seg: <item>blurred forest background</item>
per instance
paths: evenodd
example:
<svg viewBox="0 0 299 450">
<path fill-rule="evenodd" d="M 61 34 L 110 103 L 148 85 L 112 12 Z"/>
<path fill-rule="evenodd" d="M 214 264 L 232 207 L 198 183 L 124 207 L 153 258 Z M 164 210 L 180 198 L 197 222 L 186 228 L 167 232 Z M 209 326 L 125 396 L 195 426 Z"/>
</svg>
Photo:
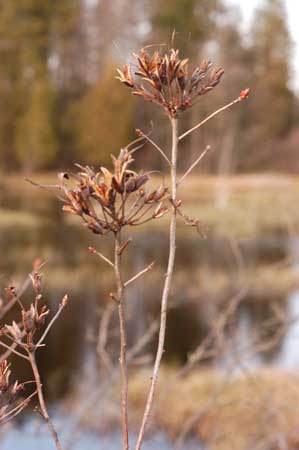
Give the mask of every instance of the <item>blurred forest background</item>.
<svg viewBox="0 0 299 450">
<path fill-rule="evenodd" d="M 160 124 L 165 118 L 150 105 L 145 107 L 115 80 L 115 69 L 132 58 L 130 51 L 144 45 L 164 43 L 170 45 L 172 31 L 176 30 L 175 44 L 183 54 L 197 63 L 204 57 L 225 68 L 223 84 L 189 113 L 185 119 L 184 128 L 235 97 L 245 87 L 251 87 L 252 95 L 246 107 L 237 107 L 188 139 L 185 144 L 189 148 L 183 163 L 187 166 L 207 143 L 215 150 L 201 167 L 202 172 L 216 174 L 232 174 L 242 172 L 273 171 L 298 172 L 299 104 L 297 93 L 291 88 L 291 56 L 292 44 L 283 0 L 263 0 L 255 11 L 249 32 L 244 33 L 239 11 L 222 0 L 135 0 L 100 0 L 0 0 L 0 166 L 2 171 L 20 171 L 27 172 L 70 167 L 74 161 L 93 164 L 106 162 L 110 155 L 135 137 L 134 130 L 137 126 L 146 131 L 150 129 L 150 120 L 154 121 L 154 135 L 158 141 L 165 144 L 168 138 Z M 149 149 L 144 154 L 150 167 L 159 168 L 160 158 Z"/>
<path fill-rule="evenodd" d="M 116 68 L 134 60 L 131 52 L 143 46 L 170 46 L 174 29 L 174 44 L 196 67 L 204 58 L 225 69 L 220 85 L 181 117 L 181 133 L 236 97 L 245 87 L 252 89 L 248 100 L 219 115 L 180 143 L 179 171 L 186 170 L 209 143 L 212 149 L 196 171 L 180 187 L 179 195 L 187 216 L 202 220 L 199 234 L 179 222 L 176 272 L 173 287 L 173 305 L 168 314 L 165 362 L 154 420 L 158 428 L 174 439 L 188 436 L 188 422 L 204 448 L 214 450 L 248 450 L 299 449 L 299 346 L 299 210 L 296 206 L 299 196 L 299 74 L 295 75 L 293 46 L 285 0 L 114 0 L 0 0 L 0 246 L 0 299 L 7 286 L 21 286 L 36 257 L 45 262 L 44 296 L 52 312 L 67 291 L 71 303 L 47 340 L 47 350 L 37 355 L 47 399 L 57 408 L 54 418 L 64 424 L 64 442 L 82 432 L 82 448 L 93 448 L 85 431 L 108 431 L 119 424 L 119 396 L 105 387 L 105 381 L 113 382 L 103 356 L 110 355 L 112 364 L 117 368 L 118 354 L 117 320 L 108 295 L 114 282 L 111 271 L 86 250 L 91 245 L 110 257 L 112 241 L 89 234 L 77 219 L 63 213 L 57 197 L 27 183 L 24 179 L 28 172 L 32 180 L 52 185 L 55 171 L 72 169 L 74 162 L 99 166 L 111 163 L 110 156 L 136 137 L 135 128 L 152 132 L 152 139 L 164 148 L 170 148 L 170 131 L 167 118 L 154 106 L 135 97 L 116 79 Z M 135 232 L 132 251 L 126 256 L 124 269 L 128 279 L 155 260 L 155 268 L 128 290 L 128 347 L 130 351 L 151 328 L 158 316 L 168 248 L 166 217 Z M 133 422 L 139 423 L 143 410 L 156 339 L 154 327 L 153 334 L 131 365 L 136 375 L 130 382 Z M 27 428 L 12 428 L 0 436 L 0 450 L 44 448 L 29 428 L 36 423 L 28 415 Z M 162 157 L 149 146 L 136 153 L 136 165 L 151 170 L 162 170 Z M 30 367 L 15 360 L 12 365 L 20 380 L 30 380 L 32 376 Z M 258 4 L 251 18 L 242 16 L 239 6 L 248 5 L 250 17 L 253 4 Z M 118 434 L 113 433 L 111 446 L 102 444 L 102 448 L 119 448 Z M 293 439 L 294 431 L 298 446 L 273 445 Z M 147 449 L 174 448 L 153 442 Z M 5 319 L 9 323 L 17 317 L 12 309 Z M 153 186 L 162 183 L 160 174 L 153 177 Z M 103 345 L 103 325 L 110 330 Z M 24 301 L 32 301 L 28 291 Z"/>
</svg>

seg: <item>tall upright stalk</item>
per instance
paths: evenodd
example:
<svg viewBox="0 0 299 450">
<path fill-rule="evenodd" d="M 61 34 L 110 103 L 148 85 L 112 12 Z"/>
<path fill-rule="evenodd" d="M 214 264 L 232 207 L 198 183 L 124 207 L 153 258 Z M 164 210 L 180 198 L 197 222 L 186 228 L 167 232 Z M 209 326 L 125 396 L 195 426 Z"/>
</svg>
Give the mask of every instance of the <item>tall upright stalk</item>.
<svg viewBox="0 0 299 450">
<path fill-rule="evenodd" d="M 161 303 L 160 322 L 158 345 L 150 388 L 148 395 L 147 400 L 135 450 L 140 450 L 143 441 L 145 430 L 152 408 L 158 377 L 158 375 L 164 350 L 165 339 L 167 319 L 167 312 L 168 302 L 173 274 L 176 248 L 176 209 L 177 185 L 177 164 L 178 142 L 178 119 L 172 117 L 170 118 L 172 133 L 171 166 L 171 198 L 173 206 L 170 223 L 169 244 L 169 253 L 167 270 L 163 290 Z"/>
<path fill-rule="evenodd" d="M 121 274 L 121 235 L 119 231 L 115 233 L 115 257 L 114 259 L 115 275 L 117 291 L 118 313 L 119 317 L 120 339 L 120 355 L 119 359 L 122 379 L 122 417 L 123 439 L 123 450 L 129 450 L 128 421 L 128 378 L 126 356 L 127 350 L 126 327 L 124 304 L 124 285 Z"/>
</svg>

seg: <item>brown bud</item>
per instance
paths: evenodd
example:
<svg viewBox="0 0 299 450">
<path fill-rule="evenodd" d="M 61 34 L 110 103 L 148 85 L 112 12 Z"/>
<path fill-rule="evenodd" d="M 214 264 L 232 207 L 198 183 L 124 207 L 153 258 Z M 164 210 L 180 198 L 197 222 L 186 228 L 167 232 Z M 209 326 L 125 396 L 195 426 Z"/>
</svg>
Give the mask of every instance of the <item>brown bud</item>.
<svg viewBox="0 0 299 450">
<path fill-rule="evenodd" d="M 28 333 L 32 331 L 35 327 L 35 310 L 33 306 L 34 305 L 31 305 L 31 309 L 28 311 L 22 311 L 22 321 L 25 332 Z"/>
<path fill-rule="evenodd" d="M 6 288 L 5 287 L 6 299 L 5 297 L 6 302 L 10 301 L 11 299 L 16 297 L 17 295 L 17 291 L 15 287 L 14 286 L 10 286 Z"/>
<path fill-rule="evenodd" d="M 10 391 L 9 398 L 10 403 L 14 402 L 21 391 L 24 391 L 25 387 L 23 383 L 19 384 L 17 380 L 12 387 Z"/>
<path fill-rule="evenodd" d="M 7 360 L 5 360 L 1 363 L 0 368 L 0 392 L 6 392 L 9 386 L 9 379 L 11 372 L 9 369 L 9 365 L 10 366 L 7 362 Z"/>
<path fill-rule="evenodd" d="M 249 88 L 245 88 L 247 89 L 242 90 L 240 94 L 238 99 L 241 101 L 246 99 L 248 98 L 250 93 L 250 89 Z"/>
<path fill-rule="evenodd" d="M 36 258 L 33 263 L 32 266 L 34 270 L 34 271 L 38 271 L 38 270 L 42 264 L 42 259 L 40 258 Z"/>
<path fill-rule="evenodd" d="M 127 247 L 132 241 L 132 238 L 130 238 L 126 240 L 121 246 L 118 251 L 118 254 L 121 255 Z"/>
<path fill-rule="evenodd" d="M 165 206 L 159 205 L 155 212 L 154 211 L 153 218 L 160 218 L 165 215 L 168 211 L 168 208 Z"/>
<path fill-rule="evenodd" d="M 68 296 L 69 295 L 65 294 L 60 304 L 63 308 L 64 307 L 68 304 Z"/>
<path fill-rule="evenodd" d="M 98 234 L 103 234 L 103 228 L 99 222 L 94 220 L 95 219 L 90 219 L 87 225 L 87 226 L 93 233 Z"/>
<path fill-rule="evenodd" d="M 37 294 L 39 294 L 41 293 L 42 283 L 42 277 L 40 273 L 36 272 L 32 275 L 30 275 L 31 280 L 33 287 L 35 290 Z"/>
</svg>

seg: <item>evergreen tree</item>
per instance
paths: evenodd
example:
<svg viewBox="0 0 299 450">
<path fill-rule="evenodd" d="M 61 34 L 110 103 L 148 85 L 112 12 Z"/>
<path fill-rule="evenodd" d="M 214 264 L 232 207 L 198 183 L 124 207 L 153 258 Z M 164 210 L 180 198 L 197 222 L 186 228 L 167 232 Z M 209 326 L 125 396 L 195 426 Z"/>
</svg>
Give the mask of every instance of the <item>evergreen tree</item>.
<svg viewBox="0 0 299 450">
<path fill-rule="evenodd" d="M 78 104 L 76 108 L 78 139 L 79 144 L 78 153 L 79 160 L 83 163 L 98 165 L 110 160 L 111 153 L 116 154 L 125 145 L 129 142 L 132 136 L 134 111 L 135 111 L 135 100 L 133 96 L 129 96 L 123 86 L 116 82 L 115 77 L 115 64 L 109 63 L 99 81 L 93 86 L 90 89 Z"/>
<path fill-rule="evenodd" d="M 262 5 L 256 12 L 253 20 L 252 29 L 253 74 L 252 87 L 254 102 L 252 102 L 251 120 L 249 124 L 248 143 L 248 148 L 257 148 L 256 152 L 252 156 L 251 160 L 252 168 L 256 168 L 260 165 L 271 164 L 273 142 L 284 137 L 290 130 L 293 122 L 294 112 L 294 96 L 289 87 L 290 71 L 290 58 L 291 42 L 287 25 L 285 3 L 281 0 L 264 0 Z"/>
<path fill-rule="evenodd" d="M 221 12 L 223 9 L 222 0 L 166 0 L 162 2 L 155 0 L 154 4 L 154 9 L 152 17 L 153 35 L 156 41 L 158 37 L 161 42 L 169 43 L 173 31 L 179 34 L 175 39 L 179 39 L 181 52 L 189 57 L 196 57 L 204 43 L 212 36 L 215 29 L 216 19 L 217 12 Z"/>
<path fill-rule="evenodd" d="M 16 150 L 19 162 L 21 163 L 23 169 L 30 172 L 34 169 L 41 169 L 48 168 L 55 159 L 58 144 L 56 138 L 55 129 L 53 126 L 54 120 L 55 94 L 50 84 L 44 76 L 39 80 L 35 80 L 26 103 L 26 108 L 23 114 L 17 123 L 15 139 L 16 141 Z"/>
</svg>

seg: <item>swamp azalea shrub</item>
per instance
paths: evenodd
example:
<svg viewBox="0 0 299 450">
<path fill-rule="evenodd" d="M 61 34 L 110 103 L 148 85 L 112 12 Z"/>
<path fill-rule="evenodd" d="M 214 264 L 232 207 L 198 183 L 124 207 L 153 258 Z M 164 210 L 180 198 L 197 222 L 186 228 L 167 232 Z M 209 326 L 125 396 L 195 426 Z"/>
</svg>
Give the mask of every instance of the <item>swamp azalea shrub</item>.
<svg viewBox="0 0 299 450">
<path fill-rule="evenodd" d="M 215 111 L 203 120 L 179 136 L 178 121 L 181 113 L 196 104 L 199 98 L 211 91 L 219 84 L 224 73 L 223 68 L 216 68 L 210 72 L 212 63 L 208 60 L 203 60 L 200 65 L 193 70 L 189 70 L 189 60 L 179 58 L 179 50 L 172 48 L 163 54 L 159 50 L 149 54 L 146 49 L 141 49 L 140 54 L 133 54 L 136 61 L 132 68 L 130 64 L 126 65 L 123 70 L 118 69 L 117 79 L 132 90 L 132 94 L 157 105 L 163 109 L 170 122 L 172 138 L 172 143 L 169 155 L 145 134 L 138 130 L 138 134 L 153 145 L 155 149 L 159 151 L 166 161 L 170 169 L 170 192 L 171 212 L 169 230 L 169 250 L 167 270 L 161 300 L 161 308 L 158 344 L 151 381 L 135 450 L 140 450 L 144 439 L 145 431 L 152 409 L 158 376 L 164 349 L 166 330 L 168 302 L 172 282 L 176 247 L 176 228 L 177 216 L 181 216 L 186 224 L 198 227 L 199 220 L 190 218 L 181 210 L 181 202 L 177 197 L 178 187 L 190 173 L 200 162 L 210 148 L 209 146 L 200 154 L 180 179 L 177 175 L 177 166 L 179 154 L 179 143 L 187 136 L 198 129 L 215 116 L 247 98 L 249 94 L 249 89 L 245 89 L 231 102 Z M 124 439 L 124 450 L 128 450 L 128 442 Z"/>
<path fill-rule="evenodd" d="M 68 298 L 66 294 L 62 299 L 55 314 L 47 324 L 47 319 L 50 313 L 49 309 L 43 301 L 42 286 L 42 277 L 40 271 L 41 265 L 39 259 L 34 265 L 34 270 L 29 274 L 28 279 L 21 288 L 19 292 L 13 285 L 5 289 L 5 295 L 1 302 L 0 313 L 0 318 L 3 318 L 9 310 L 17 304 L 19 307 L 19 316 L 10 324 L 3 325 L 0 330 L 0 346 L 5 349 L 5 353 L 0 356 L 0 424 L 4 424 L 12 419 L 22 412 L 30 403 L 34 397 L 38 397 L 38 409 L 42 418 L 43 418 L 47 425 L 58 450 L 62 449 L 57 433 L 50 418 L 44 396 L 42 384 L 36 359 L 36 353 L 40 348 L 45 346 L 44 342 L 50 330 L 68 303 Z M 34 380 L 21 383 L 17 381 L 10 383 L 11 370 L 8 361 L 12 354 L 26 361 L 31 367 Z M 30 283 L 33 287 L 35 295 L 29 306 L 25 306 L 22 300 L 22 295 Z M 35 386 L 30 395 L 24 395 L 27 385 Z"/>
<path fill-rule="evenodd" d="M 177 194 L 180 185 L 208 152 L 209 146 L 200 154 L 182 176 L 178 178 L 177 169 L 180 142 L 191 133 L 199 129 L 208 121 L 248 97 L 250 89 L 245 89 L 231 102 L 215 111 L 203 120 L 179 136 L 178 121 L 181 113 L 196 104 L 199 98 L 211 91 L 219 84 L 224 72 L 222 68 L 211 69 L 211 62 L 205 59 L 194 70 L 189 70 L 189 60 L 180 58 L 179 51 L 172 48 L 164 54 L 157 50 L 151 55 L 143 48 L 139 55 L 134 54 L 136 65 L 126 65 L 123 70 L 118 70 L 118 80 L 131 89 L 133 94 L 162 108 L 170 122 L 172 141 L 170 150 L 163 149 L 141 130 L 136 130 L 138 138 L 126 147 L 120 150 L 118 157 L 112 156 L 112 169 L 102 167 L 98 170 L 88 166 L 84 167 L 77 164 L 78 174 L 66 172 L 59 174 L 59 183 L 54 186 L 65 212 L 78 216 L 89 230 L 100 237 L 108 234 L 112 237 L 113 247 L 113 257 L 106 256 L 93 247 L 89 247 L 90 252 L 98 256 L 113 269 L 115 278 L 115 290 L 109 294 L 118 311 L 120 344 L 119 358 L 122 390 L 120 407 L 123 436 L 123 450 L 129 450 L 128 401 L 128 366 L 146 345 L 152 333 L 146 333 L 128 353 L 127 348 L 127 333 L 125 305 L 127 301 L 126 287 L 153 268 L 153 262 L 136 274 L 125 280 L 122 265 L 122 256 L 132 239 L 123 240 L 123 228 L 139 226 L 163 216 L 169 211 L 169 243 L 168 262 L 161 299 L 161 307 L 158 343 L 150 385 L 135 449 L 140 450 L 152 409 L 161 362 L 164 351 L 168 306 L 175 260 L 177 218 L 181 217 L 186 225 L 199 227 L 199 220 L 188 217 L 182 210 L 182 203 Z M 36 340 L 36 331 L 43 327 L 49 311 L 46 307 L 41 305 L 41 279 L 38 271 L 34 271 L 32 283 L 36 292 L 36 299 L 27 310 L 20 302 L 22 319 L 2 329 L 2 334 L 19 348 L 18 354 L 31 363 L 41 412 L 51 431 L 57 450 L 61 450 L 60 443 L 47 411 L 35 357 L 35 351 L 41 346 L 49 330 L 67 303 L 67 297 L 63 298 L 58 310 L 40 338 Z M 168 189 L 163 183 L 155 189 L 149 187 L 150 171 L 133 171 L 133 155 L 145 142 L 149 142 L 162 156 L 169 170 L 170 185 Z M 9 389 L 9 377 L 10 373 L 8 363 L 3 361 L 0 371 L 0 388 L 6 395 L 8 405 L 22 388 L 18 383 Z M 8 410 L 7 403 L 3 402 L 1 415 L 5 417 Z M 109 326 L 109 322 L 102 321 L 106 329 L 98 335 L 106 336 Z M 108 364 L 110 370 L 118 372 L 118 367 L 113 368 Z M 8 345 L 4 344 L 12 352 L 17 352 Z M 102 346 L 105 351 L 105 341 Z"/>
</svg>

